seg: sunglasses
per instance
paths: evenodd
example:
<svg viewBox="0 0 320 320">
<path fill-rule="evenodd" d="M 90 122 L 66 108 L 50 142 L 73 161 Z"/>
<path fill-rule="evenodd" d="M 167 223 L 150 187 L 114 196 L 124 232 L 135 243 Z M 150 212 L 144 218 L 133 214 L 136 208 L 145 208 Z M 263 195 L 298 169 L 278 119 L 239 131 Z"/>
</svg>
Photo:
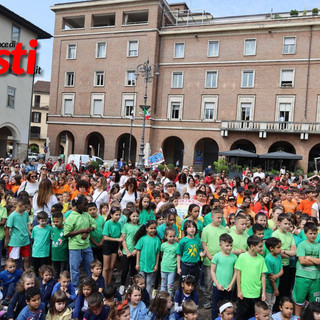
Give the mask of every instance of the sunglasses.
<svg viewBox="0 0 320 320">
<path fill-rule="evenodd" d="M 15 166 L 15 168 L 21 168 L 19 166 Z"/>
<path fill-rule="evenodd" d="M 35 176 L 29 176 L 32 178 L 37 178 L 36 174 Z"/>
<path fill-rule="evenodd" d="M 10 169 L 7 167 L 2 168 L 5 170 L 6 170 Z"/>
<path fill-rule="evenodd" d="M 41 168 L 41 170 L 43 170 L 47 171 L 49 169 L 47 168 Z"/>
</svg>

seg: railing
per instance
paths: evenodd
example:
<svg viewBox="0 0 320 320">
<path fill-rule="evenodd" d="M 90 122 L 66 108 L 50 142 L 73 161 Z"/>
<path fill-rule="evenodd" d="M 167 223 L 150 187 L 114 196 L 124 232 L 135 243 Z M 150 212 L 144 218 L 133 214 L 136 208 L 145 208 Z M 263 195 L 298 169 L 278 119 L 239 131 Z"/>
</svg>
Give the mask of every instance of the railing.
<svg viewBox="0 0 320 320">
<path fill-rule="evenodd" d="M 275 132 L 298 133 L 302 132 L 307 133 L 320 133 L 320 123 L 297 122 L 293 122 L 261 121 L 252 121 L 236 120 L 232 120 L 226 121 L 222 120 L 221 125 L 221 130 L 240 131 L 256 131 Z"/>
</svg>

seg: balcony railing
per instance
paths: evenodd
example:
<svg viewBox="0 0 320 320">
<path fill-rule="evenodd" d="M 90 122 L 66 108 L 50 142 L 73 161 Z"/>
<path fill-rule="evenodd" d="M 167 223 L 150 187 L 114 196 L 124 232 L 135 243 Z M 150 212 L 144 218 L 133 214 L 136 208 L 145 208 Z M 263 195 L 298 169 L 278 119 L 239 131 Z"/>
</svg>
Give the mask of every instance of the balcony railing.
<svg viewBox="0 0 320 320">
<path fill-rule="evenodd" d="M 48 137 L 44 134 L 36 133 L 30 133 L 30 138 L 33 139 L 41 139 L 39 140 L 43 139 L 45 139 Z"/>
<path fill-rule="evenodd" d="M 221 125 L 221 130 L 240 131 L 246 131 L 261 132 L 259 131 L 268 132 L 275 132 L 296 133 L 320 133 L 320 123 L 297 122 L 293 122 L 261 121 L 252 121 L 236 120 L 232 120 L 226 121 L 222 120 Z"/>
</svg>

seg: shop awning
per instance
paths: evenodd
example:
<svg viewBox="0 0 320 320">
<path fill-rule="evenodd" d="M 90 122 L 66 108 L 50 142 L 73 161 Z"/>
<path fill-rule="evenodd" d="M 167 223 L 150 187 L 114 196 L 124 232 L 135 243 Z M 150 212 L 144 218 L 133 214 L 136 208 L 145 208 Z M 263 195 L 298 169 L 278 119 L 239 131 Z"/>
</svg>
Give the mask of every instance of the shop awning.
<svg viewBox="0 0 320 320">
<path fill-rule="evenodd" d="M 259 158 L 264 159 L 275 159 L 292 160 L 302 160 L 303 157 L 301 155 L 297 155 L 295 154 L 282 151 L 275 151 L 277 152 L 272 152 L 260 155 L 259 154 Z"/>
<path fill-rule="evenodd" d="M 237 150 L 232 150 L 221 152 L 219 152 L 219 156 L 237 157 L 258 158 L 257 157 L 259 156 L 255 153 L 253 153 L 245 150 L 239 149 L 235 149 Z"/>
</svg>

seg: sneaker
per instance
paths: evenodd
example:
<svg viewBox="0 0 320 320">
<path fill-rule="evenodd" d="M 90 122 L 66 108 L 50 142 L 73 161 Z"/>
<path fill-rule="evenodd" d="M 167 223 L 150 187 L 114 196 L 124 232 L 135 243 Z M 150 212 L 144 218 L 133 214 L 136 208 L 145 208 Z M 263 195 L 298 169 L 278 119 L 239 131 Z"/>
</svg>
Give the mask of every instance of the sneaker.
<svg viewBox="0 0 320 320">
<path fill-rule="evenodd" d="M 152 299 L 155 299 L 156 296 L 158 291 L 155 289 L 153 289 L 152 294 Z"/>
<path fill-rule="evenodd" d="M 210 302 L 209 300 L 205 302 L 203 306 L 205 309 L 210 309 L 211 307 L 211 300 Z"/>
<path fill-rule="evenodd" d="M 123 295 L 125 290 L 125 286 L 123 285 L 122 284 L 119 288 L 119 292 L 121 296 Z"/>
</svg>

